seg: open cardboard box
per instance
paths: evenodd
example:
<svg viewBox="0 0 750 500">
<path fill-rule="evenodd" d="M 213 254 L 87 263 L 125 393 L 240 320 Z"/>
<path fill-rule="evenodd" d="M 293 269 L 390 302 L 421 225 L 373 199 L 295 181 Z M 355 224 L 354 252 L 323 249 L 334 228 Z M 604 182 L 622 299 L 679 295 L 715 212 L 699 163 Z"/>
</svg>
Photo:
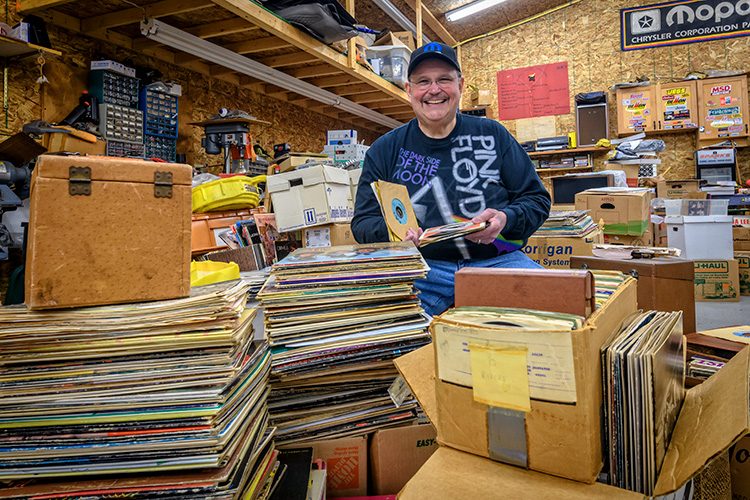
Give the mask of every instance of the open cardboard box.
<svg viewBox="0 0 750 500">
<path fill-rule="evenodd" d="M 655 496 L 664 496 L 679 490 L 712 461 L 750 431 L 750 348 L 746 347 L 707 381 L 687 391 L 656 485 Z M 441 446 L 400 492 L 398 498 L 405 500 L 429 498 L 433 500 L 452 500 L 458 498 L 490 498 L 493 491 L 496 497 L 520 499 L 643 499 L 643 495 L 599 483 L 587 484 L 520 468 L 449 448 L 441 442 Z M 425 346 L 396 360 L 396 365 L 440 435 L 442 427 L 454 424 L 439 420 L 436 396 L 434 359 L 432 346 Z"/>
</svg>

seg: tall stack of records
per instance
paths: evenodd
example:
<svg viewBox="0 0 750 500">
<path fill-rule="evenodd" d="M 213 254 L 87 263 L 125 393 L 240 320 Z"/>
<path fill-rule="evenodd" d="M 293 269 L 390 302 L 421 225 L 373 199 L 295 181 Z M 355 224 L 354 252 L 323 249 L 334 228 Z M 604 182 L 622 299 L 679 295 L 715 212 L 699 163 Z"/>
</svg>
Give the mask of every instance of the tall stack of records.
<svg viewBox="0 0 750 500">
<path fill-rule="evenodd" d="M 651 496 L 684 398 L 685 363 L 682 333 L 682 312 L 665 312 L 649 311 L 632 318 L 602 346 L 602 358 L 606 437 L 605 442 L 608 446 L 609 484 Z"/>
<path fill-rule="evenodd" d="M 423 312 L 413 284 L 414 280 L 424 277 L 429 269 L 414 245 L 410 241 L 320 248 L 298 249 L 272 267 L 271 276 L 257 297 L 265 311 L 265 329 L 273 352 L 270 406 L 272 424 L 277 427 L 276 442 L 287 444 L 327 438 L 361 435 L 378 428 L 404 423 L 416 417 L 417 402 L 411 397 L 397 408 L 387 392 L 397 375 L 392 359 L 431 342 L 427 328 L 430 320 Z"/>
<path fill-rule="evenodd" d="M 582 237 L 586 236 L 597 229 L 597 225 L 588 214 L 589 210 L 577 210 L 573 211 L 551 211 L 547 219 L 542 225 L 534 234 L 534 236 L 551 237 Z"/>
<path fill-rule="evenodd" d="M 106 498 L 173 499 L 208 498 L 217 499 L 256 498 L 270 489 L 277 459 L 266 405 L 271 358 L 267 342 L 254 342 L 252 321 L 257 310 L 245 307 L 249 285 L 241 280 L 195 288 L 189 298 L 155 302 L 39 312 L 20 307 L 0 308 L 0 472 L 1 498 L 43 498 L 94 499 Z"/>
</svg>

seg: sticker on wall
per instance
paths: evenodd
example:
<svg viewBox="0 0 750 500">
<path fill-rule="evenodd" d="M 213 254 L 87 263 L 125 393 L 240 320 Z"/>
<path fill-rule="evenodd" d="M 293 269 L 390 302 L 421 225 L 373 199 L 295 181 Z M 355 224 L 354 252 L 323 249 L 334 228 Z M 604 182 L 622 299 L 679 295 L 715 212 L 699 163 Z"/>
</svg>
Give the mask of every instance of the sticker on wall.
<svg viewBox="0 0 750 500">
<path fill-rule="evenodd" d="M 734 124 L 733 120 L 722 118 L 723 119 L 716 120 L 711 123 L 712 128 L 713 127 L 726 127 L 730 126 Z"/>
<path fill-rule="evenodd" d="M 715 86 L 711 88 L 710 94 L 713 95 L 729 94 L 731 92 L 731 88 L 732 88 L 731 84 L 727 84 L 725 85 Z"/>
</svg>

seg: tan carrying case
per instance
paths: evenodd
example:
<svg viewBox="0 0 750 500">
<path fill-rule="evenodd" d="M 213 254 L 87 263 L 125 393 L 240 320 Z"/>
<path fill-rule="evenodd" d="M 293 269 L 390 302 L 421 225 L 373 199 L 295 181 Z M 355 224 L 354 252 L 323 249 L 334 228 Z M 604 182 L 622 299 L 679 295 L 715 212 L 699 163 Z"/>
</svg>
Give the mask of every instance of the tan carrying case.
<svg viewBox="0 0 750 500">
<path fill-rule="evenodd" d="M 32 179 L 25 279 L 25 303 L 32 309 L 73 307 L 169 299 L 188 296 L 190 292 L 191 212 L 191 167 L 187 165 L 98 156 L 68 156 L 42 155 L 37 162 Z"/>
</svg>

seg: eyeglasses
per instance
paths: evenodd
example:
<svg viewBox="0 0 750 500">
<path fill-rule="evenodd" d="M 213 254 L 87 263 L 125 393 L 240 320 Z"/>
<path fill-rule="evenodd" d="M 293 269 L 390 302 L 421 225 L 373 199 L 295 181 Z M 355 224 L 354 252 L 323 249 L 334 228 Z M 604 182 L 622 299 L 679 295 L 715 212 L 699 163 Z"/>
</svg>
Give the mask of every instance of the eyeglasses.
<svg viewBox="0 0 750 500">
<path fill-rule="evenodd" d="M 457 80 L 456 78 L 447 77 L 443 77 L 436 80 L 422 79 L 415 81 L 410 81 L 410 84 L 419 90 L 426 90 L 430 88 L 434 82 L 439 88 L 444 89 L 448 88 L 454 85 Z"/>
</svg>

